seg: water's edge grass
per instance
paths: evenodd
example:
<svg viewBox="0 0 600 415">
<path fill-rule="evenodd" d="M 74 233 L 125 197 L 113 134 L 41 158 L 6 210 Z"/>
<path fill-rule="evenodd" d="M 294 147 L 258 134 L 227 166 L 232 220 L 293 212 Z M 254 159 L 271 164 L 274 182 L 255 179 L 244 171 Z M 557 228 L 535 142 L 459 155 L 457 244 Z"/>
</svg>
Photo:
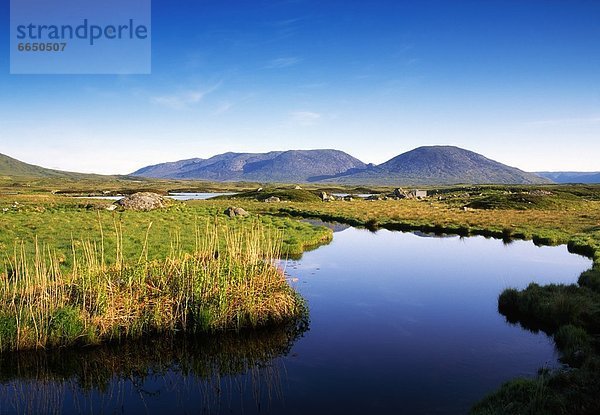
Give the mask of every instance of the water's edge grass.
<svg viewBox="0 0 600 415">
<path fill-rule="evenodd" d="M 0 281 L 0 351 L 7 351 L 87 345 L 116 340 L 133 339 L 152 334 L 200 333 L 232 330 L 278 324 L 302 317 L 307 311 L 303 300 L 289 284 L 276 262 L 282 255 L 282 234 L 264 228 L 258 220 L 240 230 L 219 223 L 208 221 L 205 226 L 196 228 L 195 247 L 191 252 L 183 250 L 176 239 L 172 240 L 168 256 L 160 259 L 148 259 L 147 239 L 142 245 L 138 261 L 123 257 L 123 232 L 116 222 L 113 242 L 116 249 L 113 261 L 106 261 L 105 240 L 73 243 L 70 269 L 66 270 L 50 247 L 40 247 L 36 242 L 33 256 L 23 243 L 16 245 L 12 256 L 6 263 L 6 269 Z"/>
</svg>

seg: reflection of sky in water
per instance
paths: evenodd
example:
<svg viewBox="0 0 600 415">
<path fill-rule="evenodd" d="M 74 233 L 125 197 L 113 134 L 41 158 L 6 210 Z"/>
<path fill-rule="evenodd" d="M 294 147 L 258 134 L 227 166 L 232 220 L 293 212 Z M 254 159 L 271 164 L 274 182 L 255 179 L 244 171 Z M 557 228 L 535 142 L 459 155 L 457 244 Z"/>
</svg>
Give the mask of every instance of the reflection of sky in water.
<svg viewBox="0 0 600 415">
<path fill-rule="evenodd" d="M 535 334 L 508 324 L 497 311 L 497 297 L 505 287 L 525 288 L 532 281 L 540 283 L 574 283 L 580 272 L 592 265 L 590 260 L 567 252 L 566 247 L 536 247 L 532 242 L 516 241 L 508 245 L 481 237 L 463 238 L 435 238 L 382 230 L 376 233 L 351 228 L 336 233 L 332 244 L 304 254 L 301 260 L 283 263 L 290 278 L 299 279 L 292 283 L 309 302 L 311 322 L 309 331 L 293 345 L 289 354 L 242 374 L 221 377 L 209 382 L 172 368 L 164 374 L 149 377 L 134 388 L 130 380 L 114 380 L 110 385 L 120 398 L 115 403 L 109 392 L 72 393 L 67 389 L 63 411 L 77 407 L 73 402 L 96 403 L 110 412 L 117 408 L 128 414 L 161 411 L 196 413 L 284 413 L 288 414 L 419 413 L 464 413 L 475 402 L 507 380 L 520 375 L 532 375 L 543 365 L 557 365 L 553 344 L 544 334 Z M 278 342 L 263 341 L 246 348 L 260 355 Z M 228 359 L 221 354 L 214 362 L 216 369 Z M 190 351 L 183 359 L 193 361 L 196 351 Z M 160 357 L 170 363 L 168 352 Z M 152 393 L 140 394 L 140 387 Z"/>
<path fill-rule="evenodd" d="M 462 238 L 433 238 L 381 230 L 375 234 L 364 230 L 351 229 L 336 234 L 332 244 L 305 254 L 294 269 L 288 266 L 288 274 L 300 279 L 296 286 L 309 303 L 311 311 L 311 331 L 293 347 L 304 359 L 288 359 L 287 371 L 298 374 L 294 387 L 305 391 L 305 399 L 331 403 L 327 410 L 336 410 L 333 402 L 346 399 L 346 408 L 362 408 L 378 412 L 441 413 L 463 412 L 475 401 L 507 380 L 518 375 L 533 375 L 540 366 L 557 364 L 553 344 L 544 334 L 536 335 L 506 323 L 497 310 L 497 297 L 505 287 L 525 288 L 532 280 L 541 283 L 574 283 L 581 272 L 591 265 L 591 260 L 567 252 L 566 247 L 538 247 L 528 241 L 517 241 L 507 246 L 501 241 L 482 237 Z"/>
</svg>

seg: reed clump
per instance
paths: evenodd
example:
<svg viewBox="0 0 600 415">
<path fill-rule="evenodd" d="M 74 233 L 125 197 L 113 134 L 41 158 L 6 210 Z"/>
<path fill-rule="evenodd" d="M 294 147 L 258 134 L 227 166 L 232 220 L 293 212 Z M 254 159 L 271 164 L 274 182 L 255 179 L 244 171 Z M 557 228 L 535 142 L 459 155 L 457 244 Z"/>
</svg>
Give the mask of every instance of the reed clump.
<svg viewBox="0 0 600 415">
<path fill-rule="evenodd" d="M 65 271 L 50 248 L 40 247 L 36 240 L 33 256 L 23 243 L 15 247 L 13 256 L 7 260 L 4 273 L 0 275 L 0 351 L 61 347 L 97 343 L 160 333 L 193 333 L 232 330 L 286 322 L 305 313 L 303 301 L 290 286 L 276 261 L 281 255 L 281 235 L 265 231 L 258 221 L 243 229 L 233 229 L 216 221 L 196 230 L 195 249 L 187 251 L 182 248 L 177 237 L 173 237 L 169 254 L 163 259 L 148 260 L 148 235 L 136 263 L 124 259 L 122 253 L 123 232 L 119 224 L 115 224 L 116 259 L 110 263 L 105 260 L 104 235 L 99 242 L 83 241 L 73 242 L 71 269 Z"/>
</svg>

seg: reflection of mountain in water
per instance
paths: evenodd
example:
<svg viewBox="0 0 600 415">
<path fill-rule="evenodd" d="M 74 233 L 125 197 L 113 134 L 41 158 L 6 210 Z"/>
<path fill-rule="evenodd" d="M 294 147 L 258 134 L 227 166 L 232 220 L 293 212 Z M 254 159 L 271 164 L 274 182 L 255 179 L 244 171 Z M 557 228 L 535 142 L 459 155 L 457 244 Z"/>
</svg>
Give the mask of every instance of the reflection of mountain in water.
<svg viewBox="0 0 600 415">
<path fill-rule="evenodd" d="M 170 412 L 177 407 L 185 412 L 231 412 L 231 405 L 260 407 L 276 396 L 280 384 L 278 359 L 288 354 L 295 341 L 308 329 L 307 320 L 289 326 L 200 337 L 156 338 L 73 350 L 33 351 L 0 355 L 0 380 L 2 387 L 0 394 L 0 413 L 112 413 L 125 407 L 134 412 L 148 408 L 148 412 L 163 412 L 157 407 L 166 405 L 165 410 Z"/>
<path fill-rule="evenodd" d="M 326 222 L 319 219 L 303 219 L 300 221 L 311 224 L 314 226 L 324 226 L 332 230 L 334 233 L 341 232 L 351 227 L 350 225 L 340 223 L 336 222 Z"/>
</svg>

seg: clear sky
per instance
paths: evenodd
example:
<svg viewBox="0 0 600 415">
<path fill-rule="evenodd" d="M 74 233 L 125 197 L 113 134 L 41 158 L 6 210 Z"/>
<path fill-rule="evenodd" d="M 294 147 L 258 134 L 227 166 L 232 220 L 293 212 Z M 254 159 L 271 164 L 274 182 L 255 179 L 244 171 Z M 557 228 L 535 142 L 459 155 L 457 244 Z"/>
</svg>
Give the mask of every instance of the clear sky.
<svg viewBox="0 0 600 415">
<path fill-rule="evenodd" d="M 152 74 L 131 76 L 9 75 L 8 27 L 9 9 L 7 0 L 0 7 L 0 152 L 31 163 L 68 170 L 103 173 L 127 173 L 148 164 L 194 157 L 208 157 L 225 151 L 252 152 L 292 149 L 335 148 L 345 151 L 366 162 L 380 163 L 400 153 L 422 145 L 447 144 L 460 146 L 525 170 L 600 170 L 600 1 L 531 0 L 501 1 L 257 0 L 247 1 L 153 0 L 152 5 Z"/>
</svg>

